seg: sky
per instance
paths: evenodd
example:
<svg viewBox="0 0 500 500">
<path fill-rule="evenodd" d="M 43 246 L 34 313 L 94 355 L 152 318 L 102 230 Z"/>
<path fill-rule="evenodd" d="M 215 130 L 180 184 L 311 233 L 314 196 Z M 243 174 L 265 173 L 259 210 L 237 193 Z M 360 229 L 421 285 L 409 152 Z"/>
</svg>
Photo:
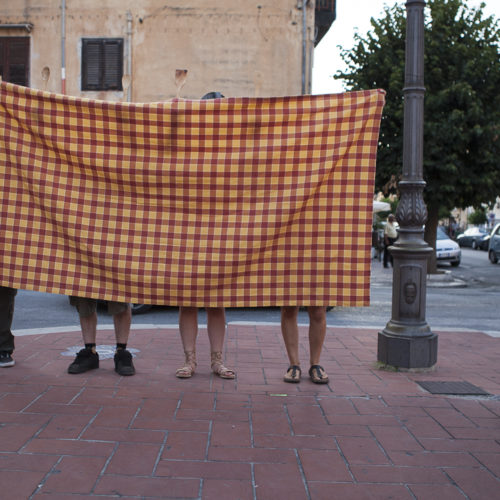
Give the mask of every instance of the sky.
<svg viewBox="0 0 500 500">
<path fill-rule="evenodd" d="M 405 6 L 406 0 L 337 0 L 337 18 L 328 32 L 314 50 L 312 89 L 313 94 L 334 93 L 343 92 L 342 82 L 331 77 L 338 70 L 344 68 L 344 64 L 340 56 L 340 50 L 336 47 L 341 44 L 343 48 L 351 48 L 353 44 L 353 35 L 355 31 L 365 34 L 371 29 L 370 18 L 381 18 L 384 5 L 392 6 L 396 3 Z M 500 20 L 500 0 L 483 0 L 486 5 L 484 11 L 488 15 L 493 15 Z M 467 4 L 472 7 L 478 6 L 482 2 L 478 0 L 468 0 Z"/>
</svg>

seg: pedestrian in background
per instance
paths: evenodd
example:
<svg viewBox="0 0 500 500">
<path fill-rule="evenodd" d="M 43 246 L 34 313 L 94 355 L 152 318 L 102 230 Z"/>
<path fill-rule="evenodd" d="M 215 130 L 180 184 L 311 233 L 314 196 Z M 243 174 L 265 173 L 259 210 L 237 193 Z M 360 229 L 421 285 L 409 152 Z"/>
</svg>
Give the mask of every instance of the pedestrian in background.
<svg viewBox="0 0 500 500">
<path fill-rule="evenodd" d="M 395 222 L 396 222 L 395 216 L 393 214 L 389 214 L 387 222 L 384 229 L 384 249 L 383 262 L 384 268 L 389 268 L 389 261 L 392 267 L 393 263 L 393 258 L 388 249 L 388 247 L 394 244 L 398 237 L 398 233 Z"/>
<path fill-rule="evenodd" d="M 0 367 L 9 367 L 14 366 L 15 362 L 12 356 L 15 348 L 14 337 L 11 331 L 11 327 L 13 318 L 15 297 L 17 293 L 17 290 L 13 288 L 0 286 Z"/>
</svg>

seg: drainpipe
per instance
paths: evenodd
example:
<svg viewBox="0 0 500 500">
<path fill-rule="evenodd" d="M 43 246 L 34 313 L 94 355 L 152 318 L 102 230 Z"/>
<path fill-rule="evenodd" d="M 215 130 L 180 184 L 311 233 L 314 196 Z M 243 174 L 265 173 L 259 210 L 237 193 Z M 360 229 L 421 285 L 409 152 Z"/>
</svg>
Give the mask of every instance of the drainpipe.
<svg viewBox="0 0 500 500">
<path fill-rule="evenodd" d="M 127 65 L 126 72 L 130 77 L 130 81 L 129 85 L 127 89 L 127 102 L 131 102 L 132 90 L 132 15 L 130 11 L 127 11 Z"/>
<path fill-rule="evenodd" d="M 306 70 L 307 50 L 306 46 L 307 26 L 307 11 L 306 7 L 307 3 L 307 0 L 302 0 L 302 61 L 302 72 L 301 93 L 304 95 L 306 92 Z"/>
<path fill-rule="evenodd" d="M 62 0 L 61 3 L 61 93 L 64 94 L 66 93 L 66 77 L 65 56 L 65 43 L 66 39 L 65 35 L 66 27 L 66 0 Z"/>
</svg>

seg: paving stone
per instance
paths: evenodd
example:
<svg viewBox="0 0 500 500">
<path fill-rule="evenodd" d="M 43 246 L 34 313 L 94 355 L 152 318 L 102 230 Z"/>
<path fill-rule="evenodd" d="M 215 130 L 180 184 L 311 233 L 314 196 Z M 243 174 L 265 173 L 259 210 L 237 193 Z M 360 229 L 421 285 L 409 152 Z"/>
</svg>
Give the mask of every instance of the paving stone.
<svg viewBox="0 0 500 500">
<path fill-rule="evenodd" d="M 50 474 L 46 479 L 41 489 L 45 493 L 51 493 L 56 494 L 63 493 L 90 494 L 92 491 L 106 461 L 104 457 L 63 457 L 61 461 L 51 470 Z"/>
<path fill-rule="evenodd" d="M 203 500 L 245 500 L 253 498 L 253 489 L 251 481 L 219 479 L 205 479 L 203 482 L 202 496 Z"/>
</svg>

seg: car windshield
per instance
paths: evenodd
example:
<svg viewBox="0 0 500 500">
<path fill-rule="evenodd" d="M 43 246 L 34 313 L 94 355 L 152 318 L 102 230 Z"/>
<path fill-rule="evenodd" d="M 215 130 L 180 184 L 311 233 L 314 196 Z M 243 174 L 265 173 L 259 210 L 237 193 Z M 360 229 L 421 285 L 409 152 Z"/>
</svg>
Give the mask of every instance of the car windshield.
<svg viewBox="0 0 500 500">
<path fill-rule="evenodd" d="M 438 226 L 437 231 L 437 240 L 451 239 L 449 237 L 442 228 Z"/>
<path fill-rule="evenodd" d="M 487 231 L 481 228 L 475 227 L 467 229 L 464 233 L 464 235 L 469 236 L 475 235 L 479 235 L 486 234 L 487 232 Z"/>
</svg>

